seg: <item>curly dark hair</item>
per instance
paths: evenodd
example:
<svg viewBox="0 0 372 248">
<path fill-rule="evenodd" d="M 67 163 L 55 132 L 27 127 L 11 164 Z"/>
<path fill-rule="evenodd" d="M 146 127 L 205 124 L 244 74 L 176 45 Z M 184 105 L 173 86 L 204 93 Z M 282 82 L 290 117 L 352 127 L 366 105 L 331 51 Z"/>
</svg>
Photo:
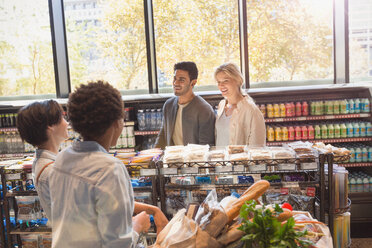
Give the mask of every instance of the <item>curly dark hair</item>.
<svg viewBox="0 0 372 248">
<path fill-rule="evenodd" d="M 191 81 L 198 78 L 198 71 L 197 67 L 195 63 L 190 61 L 184 61 L 182 62 L 176 63 L 174 66 L 174 71 L 179 70 L 183 70 L 188 72 L 190 78 L 190 82 Z"/>
<path fill-rule="evenodd" d="M 40 146 L 48 140 L 47 134 L 47 130 L 48 126 L 52 126 L 60 123 L 63 117 L 63 110 L 61 106 L 56 101 L 52 100 L 48 100 L 44 101 L 40 101 L 34 102 L 25 106 L 21 108 L 18 112 L 16 123 L 19 132 L 22 139 L 34 146 Z"/>
<path fill-rule="evenodd" d="M 123 103 L 120 92 L 108 83 L 103 81 L 98 81 L 96 82 L 90 82 L 85 85 L 80 85 L 74 92 L 70 94 L 67 106 L 68 115 L 72 128 L 82 136 L 84 140 L 94 140 L 97 138 L 101 137 L 114 122 L 124 117 L 123 110 Z"/>
</svg>

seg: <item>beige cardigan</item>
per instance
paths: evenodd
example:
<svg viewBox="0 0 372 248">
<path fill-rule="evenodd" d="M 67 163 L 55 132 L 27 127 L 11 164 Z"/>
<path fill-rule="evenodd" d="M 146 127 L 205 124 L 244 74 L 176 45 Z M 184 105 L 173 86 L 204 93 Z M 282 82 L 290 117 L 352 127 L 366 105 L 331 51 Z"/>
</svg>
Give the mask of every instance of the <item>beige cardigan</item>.
<svg viewBox="0 0 372 248">
<path fill-rule="evenodd" d="M 244 99 L 237 104 L 237 108 L 233 110 L 229 126 L 229 144 L 233 145 L 265 146 L 266 141 L 266 129 L 264 119 L 262 113 L 256 105 L 248 96 L 244 96 Z M 226 104 L 226 100 L 224 98 L 219 104 L 217 114 L 217 119 L 219 119 L 224 112 L 224 108 Z"/>
</svg>

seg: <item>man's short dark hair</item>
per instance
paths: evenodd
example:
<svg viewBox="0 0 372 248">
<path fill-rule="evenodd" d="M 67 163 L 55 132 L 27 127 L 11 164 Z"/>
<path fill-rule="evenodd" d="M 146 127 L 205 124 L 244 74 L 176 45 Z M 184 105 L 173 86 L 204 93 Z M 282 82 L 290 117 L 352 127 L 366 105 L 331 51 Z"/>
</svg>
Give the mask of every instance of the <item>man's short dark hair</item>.
<svg viewBox="0 0 372 248">
<path fill-rule="evenodd" d="M 34 102 L 25 106 L 21 108 L 18 112 L 16 123 L 19 132 L 22 139 L 34 146 L 40 146 L 48 140 L 47 134 L 47 130 L 48 126 L 52 126 L 60 123 L 63 117 L 63 109 L 56 101 L 52 100 L 42 101 Z"/>
<path fill-rule="evenodd" d="M 123 114 L 123 103 L 120 92 L 108 83 L 103 81 L 98 81 L 96 82 L 90 82 L 85 85 L 80 85 L 74 92 L 70 94 L 67 106 L 68 115 L 72 128 L 82 136 L 86 140 L 94 140 L 97 138 L 101 137 L 114 122 L 124 117 Z"/>
<path fill-rule="evenodd" d="M 175 64 L 174 67 L 174 71 L 179 70 L 183 70 L 188 72 L 190 78 L 190 82 L 191 81 L 198 78 L 198 71 L 197 67 L 195 63 L 190 61 L 183 61 L 185 62 L 180 62 Z"/>
</svg>

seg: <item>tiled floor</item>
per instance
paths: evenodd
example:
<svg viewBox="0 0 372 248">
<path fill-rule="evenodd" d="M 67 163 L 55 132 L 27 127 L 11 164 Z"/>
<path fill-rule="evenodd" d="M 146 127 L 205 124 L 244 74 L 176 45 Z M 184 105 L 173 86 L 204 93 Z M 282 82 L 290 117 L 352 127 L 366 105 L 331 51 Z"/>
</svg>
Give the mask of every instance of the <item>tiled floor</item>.
<svg viewBox="0 0 372 248">
<path fill-rule="evenodd" d="M 361 238 L 359 239 L 356 238 L 352 239 L 352 241 L 351 248 L 372 248 L 372 238 Z"/>
</svg>

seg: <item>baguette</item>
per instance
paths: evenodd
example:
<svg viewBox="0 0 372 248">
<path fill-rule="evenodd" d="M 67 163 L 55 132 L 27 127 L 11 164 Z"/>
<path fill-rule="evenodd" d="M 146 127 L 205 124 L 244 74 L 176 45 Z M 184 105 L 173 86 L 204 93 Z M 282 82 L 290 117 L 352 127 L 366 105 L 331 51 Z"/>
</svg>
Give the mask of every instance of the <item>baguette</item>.
<svg viewBox="0 0 372 248">
<path fill-rule="evenodd" d="M 259 198 L 270 186 L 269 182 L 265 180 L 260 180 L 252 185 L 245 191 L 241 197 L 235 200 L 231 205 L 226 207 L 225 211 L 228 218 L 228 223 L 230 222 L 238 216 L 241 208 L 244 203 L 250 200 Z"/>
<path fill-rule="evenodd" d="M 293 216 L 292 211 L 291 211 L 288 209 L 283 208 L 283 212 L 279 214 L 279 216 L 277 218 L 278 221 L 281 222 L 285 221 L 291 217 Z"/>
<path fill-rule="evenodd" d="M 233 242 L 241 238 L 244 234 L 244 232 L 238 229 L 241 225 L 242 224 L 238 224 L 234 226 L 233 226 L 225 233 L 224 233 L 217 238 L 217 241 L 223 245 L 224 246 Z"/>
</svg>

